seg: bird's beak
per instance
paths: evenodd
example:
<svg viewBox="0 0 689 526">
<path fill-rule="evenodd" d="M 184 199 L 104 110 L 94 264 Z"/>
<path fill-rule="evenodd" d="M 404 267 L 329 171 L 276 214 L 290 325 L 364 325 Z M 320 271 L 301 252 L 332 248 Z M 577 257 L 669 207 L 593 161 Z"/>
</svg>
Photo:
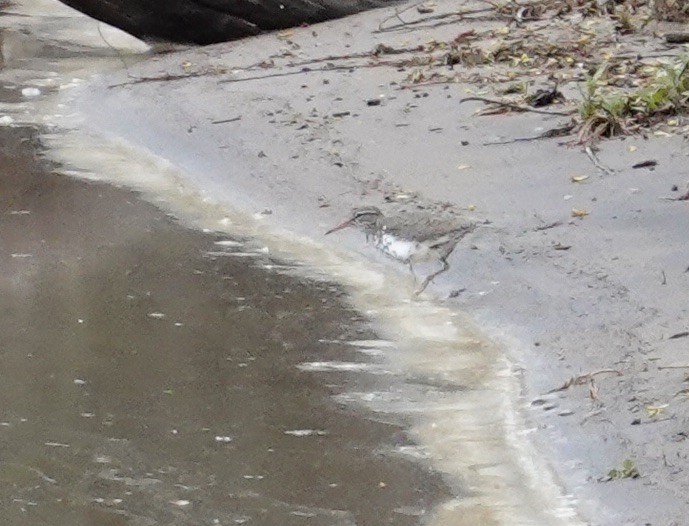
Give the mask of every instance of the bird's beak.
<svg viewBox="0 0 689 526">
<path fill-rule="evenodd" d="M 354 221 L 354 219 L 352 218 L 334 227 L 326 232 L 325 235 L 328 235 L 332 233 L 348 227 L 352 225 Z"/>
</svg>

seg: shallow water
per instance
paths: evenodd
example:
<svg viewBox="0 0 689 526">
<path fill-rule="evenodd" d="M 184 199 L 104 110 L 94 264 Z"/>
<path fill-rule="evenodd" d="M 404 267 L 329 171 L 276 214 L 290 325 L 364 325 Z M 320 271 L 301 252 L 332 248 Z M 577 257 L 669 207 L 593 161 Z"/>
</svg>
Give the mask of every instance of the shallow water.
<svg viewBox="0 0 689 526">
<path fill-rule="evenodd" d="M 127 191 L 44 173 L 33 159 L 26 129 L 4 130 L 2 134 L 0 292 L 0 408 L 0 512 L 6 523 L 59 524 L 414 524 L 446 490 L 439 476 L 394 451 L 411 444 L 400 425 L 374 421 L 331 398 L 353 388 L 386 389 L 390 381 L 385 374 L 366 374 L 375 358 L 347 342 L 376 339 L 363 318 L 340 303 L 338 288 L 324 282 L 310 283 L 262 269 L 266 256 L 231 257 L 243 243 L 189 230 Z M 314 376 L 313 363 L 356 363 L 354 369 L 333 367 Z"/>
</svg>

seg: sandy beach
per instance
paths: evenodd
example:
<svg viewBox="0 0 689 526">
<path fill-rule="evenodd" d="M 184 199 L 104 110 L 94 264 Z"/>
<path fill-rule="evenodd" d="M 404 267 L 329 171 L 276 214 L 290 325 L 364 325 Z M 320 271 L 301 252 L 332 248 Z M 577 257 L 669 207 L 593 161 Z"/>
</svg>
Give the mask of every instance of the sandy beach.
<svg viewBox="0 0 689 526">
<path fill-rule="evenodd" d="M 423 210 L 441 205 L 484 226 L 462 241 L 449 258 L 450 270 L 439 276 L 417 302 L 459 313 L 483 345 L 483 376 L 473 375 L 471 411 L 481 410 L 481 388 L 508 376 L 520 384 L 507 413 L 485 409 L 486 423 L 475 424 L 512 459 L 510 477 L 501 476 L 508 461 L 488 455 L 454 466 L 449 441 L 433 461 L 453 490 L 469 487 L 473 496 L 490 492 L 484 521 L 474 513 L 463 522 L 448 511 L 446 524 L 515 524 L 681 525 L 689 512 L 686 448 L 688 411 L 686 386 L 689 358 L 686 353 L 689 218 L 686 201 L 673 200 L 686 190 L 688 148 L 681 133 L 647 132 L 602 141 L 594 159 L 575 138 L 529 139 L 568 122 L 567 111 L 575 108 L 578 90 L 575 80 L 561 88 L 569 101 L 550 114 L 524 113 L 477 115 L 484 102 L 460 100 L 470 96 L 495 97 L 494 84 L 467 75 L 450 82 L 434 82 L 465 71 L 460 64 L 425 70 L 428 42 L 447 42 L 471 30 L 501 29 L 504 20 L 476 21 L 451 16 L 456 4 L 437 0 L 434 13 L 448 16 L 428 23 L 395 25 L 394 10 L 376 10 L 342 20 L 225 44 L 133 59 L 120 71 L 90 79 L 62 96 L 71 117 L 67 124 L 81 139 L 66 145 L 64 135 L 42 137 L 54 160 L 93 170 L 106 154 L 88 154 L 101 141 L 128 145 L 173 165 L 204 201 L 259 220 L 261 233 L 302 239 L 395 276 L 395 286 L 410 301 L 415 284 L 406 267 L 382 256 L 355 230 L 324 237 L 322 233 L 347 217 L 352 206 L 377 205 L 390 215 L 409 205 Z M 653 55 L 661 46 L 656 25 L 637 36 L 617 39 L 614 51 Z M 353 285 L 348 291 L 357 308 L 376 298 Z M 119 184 L 146 187 L 143 175 L 123 175 Z M 489 512 L 490 501 L 499 509 L 504 496 L 514 518 Z M 452 421 L 431 418 L 423 424 L 452 431 Z M 538 519 L 521 519 L 521 510 L 550 509 Z M 532 72 L 532 87 L 549 84 L 547 75 Z M 449 381 L 438 361 L 433 380 Z M 553 513 L 552 499 L 574 513 Z M 514 446 L 515 437 L 526 437 L 527 445 Z M 544 497 L 554 487 L 557 495 Z"/>
</svg>

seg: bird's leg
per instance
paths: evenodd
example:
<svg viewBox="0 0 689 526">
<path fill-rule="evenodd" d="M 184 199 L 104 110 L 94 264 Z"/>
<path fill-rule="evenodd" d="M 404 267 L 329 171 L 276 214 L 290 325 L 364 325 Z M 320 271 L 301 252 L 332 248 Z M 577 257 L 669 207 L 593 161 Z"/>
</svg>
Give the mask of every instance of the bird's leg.
<svg viewBox="0 0 689 526">
<path fill-rule="evenodd" d="M 409 268 L 412 275 L 414 279 L 415 283 L 418 282 L 418 279 L 413 267 L 413 264 L 411 259 L 410 259 L 406 262 L 408 262 Z"/>
<path fill-rule="evenodd" d="M 414 292 L 413 296 L 415 297 L 419 296 L 432 281 L 436 277 L 449 269 L 449 265 L 445 258 L 441 258 L 442 268 L 426 277 L 420 287 Z"/>
</svg>

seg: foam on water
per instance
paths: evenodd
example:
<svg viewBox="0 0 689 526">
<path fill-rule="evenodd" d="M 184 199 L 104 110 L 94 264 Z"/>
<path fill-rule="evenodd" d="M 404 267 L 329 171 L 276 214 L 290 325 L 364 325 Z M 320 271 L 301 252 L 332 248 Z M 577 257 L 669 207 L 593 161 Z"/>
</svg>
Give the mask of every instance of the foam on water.
<svg viewBox="0 0 689 526">
<path fill-rule="evenodd" d="M 420 445 L 419 451 L 463 494 L 434 510 L 426 522 L 433 525 L 578 525 L 573 505 L 551 477 L 551 471 L 528 439 L 528 425 L 523 416 L 519 367 L 509 361 L 500 346 L 489 339 L 462 314 L 429 301 L 410 301 L 414 285 L 412 280 L 354 254 L 329 248 L 314 240 L 283 231 L 258 218 L 242 214 L 217 201 L 190 183 L 191 179 L 171 163 L 142 148 L 115 137 L 106 137 L 84 131 L 79 115 L 72 114 L 64 98 L 70 87 L 86 81 L 85 71 L 114 65 L 82 59 L 62 63 L 63 71 L 29 74 L 22 79 L 27 85 L 55 87 L 15 105 L 0 105 L 0 111 L 17 123 L 40 124 L 45 131 L 42 137 L 49 158 L 63 166 L 61 172 L 82 179 L 101 181 L 133 189 L 186 224 L 198 229 L 259 240 L 256 246 L 221 242 L 213 256 L 249 256 L 267 250 L 277 258 L 296 264 L 280 266 L 279 271 L 338 282 L 347 288 L 353 306 L 373 319 L 384 341 L 353 341 L 347 343 L 372 352 L 378 362 L 361 370 L 361 364 L 330 362 L 309 363 L 301 366 L 320 375 L 332 371 L 399 375 L 401 380 L 392 391 L 380 392 L 352 392 L 339 395 L 342 401 L 361 405 L 378 414 L 404 415 L 412 417 L 411 435 Z M 63 11 L 57 33 L 72 39 L 82 22 L 70 25 L 69 18 L 74 16 Z M 27 2 L 40 12 L 37 24 L 46 23 L 45 14 L 56 8 L 56 1 Z M 79 38 L 84 45 L 103 45 L 98 32 L 83 32 Z M 429 379 L 426 383 L 405 382 L 411 377 Z"/>
</svg>

